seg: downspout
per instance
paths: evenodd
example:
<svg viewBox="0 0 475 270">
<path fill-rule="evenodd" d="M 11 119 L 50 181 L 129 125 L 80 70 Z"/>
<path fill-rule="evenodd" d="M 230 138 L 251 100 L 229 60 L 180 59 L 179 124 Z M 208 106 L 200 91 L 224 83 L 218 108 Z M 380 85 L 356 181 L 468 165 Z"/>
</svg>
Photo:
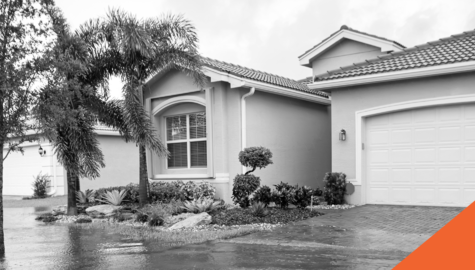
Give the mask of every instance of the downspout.
<svg viewBox="0 0 475 270">
<path fill-rule="evenodd" d="M 246 146 L 246 133 L 247 135 L 246 128 L 246 101 L 245 99 L 250 96 L 254 95 L 255 91 L 255 87 L 252 87 L 250 91 L 246 94 L 242 96 L 241 101 L 241 151 L 242 149 L 243 151 Z M 244 174 L 247 170 L 246 166 L 242 166 L 242 173 Z"/>
</svg>

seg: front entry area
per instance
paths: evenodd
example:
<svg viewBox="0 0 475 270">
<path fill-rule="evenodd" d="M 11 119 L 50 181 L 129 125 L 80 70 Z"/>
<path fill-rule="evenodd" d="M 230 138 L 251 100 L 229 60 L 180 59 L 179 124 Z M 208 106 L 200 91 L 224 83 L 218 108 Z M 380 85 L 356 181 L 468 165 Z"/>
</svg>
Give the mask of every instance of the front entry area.
<svg viewBox="0 0 475 270">
<path fill-rule="evenodd" d="M 420 205 L 447 206 L 467 206 L 475 200 L 475 103 L 448 105 L 415 109 L 378 115 L 366 118 L 365 147 L 365 181 L 366 203 L 373 204 Z"/>
</svg>

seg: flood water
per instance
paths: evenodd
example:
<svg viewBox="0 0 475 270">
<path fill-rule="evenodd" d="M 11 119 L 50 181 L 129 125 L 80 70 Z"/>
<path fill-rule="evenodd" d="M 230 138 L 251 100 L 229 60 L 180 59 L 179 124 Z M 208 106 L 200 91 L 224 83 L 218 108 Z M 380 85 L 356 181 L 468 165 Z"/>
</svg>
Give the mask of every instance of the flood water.
<svg viewBox="0 0 475 270">
<path fill-rule="evenodd" d="M 343 250 L 325 247 L 307 247 L 262 244 L 253 244 L 247 243 L 257 235 L 252 235 L 227 242 L 212 242 L 173 248 L 160 246 L 157 242 L 138 241 L 119 235 L 109 234 L 106 230 L 82 228 L 65 224 L 47 224 L 33 220 L 38 215 L 52 209 L 41 207 L 35 208 L 4 208 L 6 257 L 0 264 L 0 269 L 186 269 L 389 269 L 402 259 L 399 255 L 383 253 L 377 254 L 373 251 L 351 249 Z M 260 238 L 268 239 L 265 233 Z"/>
</svg>

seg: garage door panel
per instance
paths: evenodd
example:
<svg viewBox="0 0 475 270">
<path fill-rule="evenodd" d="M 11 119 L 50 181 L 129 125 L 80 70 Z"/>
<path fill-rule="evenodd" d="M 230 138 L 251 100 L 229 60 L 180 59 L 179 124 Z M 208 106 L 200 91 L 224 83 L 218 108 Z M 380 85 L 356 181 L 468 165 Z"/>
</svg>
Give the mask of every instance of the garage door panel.
<svg viewBox="0 0 475 270">
<path fill-rule="evenodd" d="M 461 140 L 461 127 L 457 126 L 458 127 L 443 127 L 439 129 L 439 141 L 443 143 L 446 142 L 457 142 Z"/>
<path fill-rule="evenodd" d="M 412 169 L 408 168 L 393 168 L 392 173 L 392 180 L 393 184 L 406 184 L 411 182 L 412 180 Z"/>
<path fill-rule="evenodd" d="M 471 203 L 475 201 L 475 188 L 467 188 L 463 190 L 463 204 L 467 206 L 471 204 Z"/>
<path fill-rule="evenodd" d="M 394 144 L 411 144 L 413 139 L 412 133 L 411 129 L 397 129 L 391 131 L 391 142 Z"/>
<path fill-rule="evenodd" d="M 393 188 L 391 192 L 391 200 L 393 203 L 400 204 L 411 204 L 412 202 L 412 193 L 411 188 Z"/>
<path fill-rule="evenodd" d="M 420 183 L 436 183 L 437 175 L 437 169 L 435 168 L 415 168 L 414 171 L 415 171 L 414 176 L 415 181 L 413 182 Z"/>
<path fill-rule="evenodd" d="M 414 142 L 417 143 L 435 143 L 437 139 L 437 132 L 436 128 L 416 128 L 414 132 Z"/>
<path fill-rule="evenodd" d="M 475 200 L 475 104 L 465 104 L 448 106 L 430 107 L 375 116 L 367 119 L 366 132 L 366 176 L 366 198 L 368 203 L 381 204 L 401 204 L 455 206 L 466 206 Z"/>
<path fill-rule="evenodd" d="M 440 148 L 439 149 L 439 162 L 444 163 L 450 162 L 453 163 L 457 163 L 461 162 L 461 147 L 442 147 Z"/>
<path fill-rule="evenodd" d="M 473 168 L 465 168 L 464 171 L 464 182 L 467 183 L 475 183 L 475 167 Z"/>
<path fill-rule="evenodd" d="M 465 147 L 465 151 L 464 160 L 466 162 L 475 162 L 475 146 L 468 146 L 470 147 Z"/>
<path fill-rule="evenodd" d="M 432 164 L 437 162 L 437 149 L 435 148 L 415 148 L 414 153 L 414 162 L 417 163 L 428 164 Z"/>
<path fill-rule="evenodd" d="M 427 205 L 436 204 L 437 202 L 437 190 L 434 188 L 414 188 L 414 192 L 415 204 L 423 204 Z"/>
<path fill-rule="evenodd" d="M 408 164 L 412 163 L 412 149 L 408 148 L 410 149 L 402 149 L 392 150 L 391 153 L 391 161 L 394 163 L 403 163 Z"/>
<path fill-rule="evenodd" d="M 460 205 L 461 203 L 460 199 L 462 198 L 462 194 L 460 189 L 450 188 L 439 188 L 439 203 L 445 205 Z"/>
<path fill-rule="evenodd" d="M 370 188 L 370 190 L 369 203 L 382 204 L 388 204 L 391 202 L 387 199 L 389 199 L 389 188 L 384 188 L 386 187 L 381 188 L 375 187 L 374 188 Z"/>
<path fill-rule="evenodd" d="M 465 126 L 464 134 L 465 140 L 465 141 L 474 142 L 475 142 L 475 125 L 473 126 L 469 125 L 471 126 Z"/>
</svg>

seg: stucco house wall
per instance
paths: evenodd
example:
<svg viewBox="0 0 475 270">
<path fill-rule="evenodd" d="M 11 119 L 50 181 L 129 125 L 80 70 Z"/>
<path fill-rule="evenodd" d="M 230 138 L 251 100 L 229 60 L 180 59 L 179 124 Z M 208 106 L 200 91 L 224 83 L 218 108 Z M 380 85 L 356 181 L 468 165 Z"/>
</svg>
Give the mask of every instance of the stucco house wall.
<svg viewBox="0 0 475 270">
<path fill-rule="evenodd" d="M 135 143 L 131 142 L 125 142 L 120 136 L 98 135 L 99 144 L 104 156 L 105 167 L 100 169 L 100 177 L 92 180 L 83 177 L 80 181 L 80 186 L 81 190 L 93 189 L 94 190 L 100 188 L 116 186 L 124 186 L 130 183 L 135 183 L 136 185 L 139 181 L 139 150 Z"/>
<path fill-rule="evenodd" d="M 356 122 L 355 113 L 362 110 L 376 107 L 386 105 L 410 101 L 474 94 L 475 76 L 474 72 L 432 77 L 359 86 L 350 87 L 332 90 L 332 149 L 333 153 L 332 158 L 332 171 L 343 172 L 347 174 L 348 179 L 354 179 L 356 172 L 356 157 L 355 132 Z M 361 197 L 361 186 L 356 186 L 355 194 L 346 198 L 351 203 L 359 204 Z M 339 133 L 341 129 L 345 129 L 347 134 L 347 141 L 339 141 Z"/>
<path fill-rule="evenodd" d="M 382 54 L 381 49 L 377 47 L 366 44 L 348 39 L 344 39 L 334 45 L 326 51 L 311 60 L 312 65 L 313 75 L 319 75 L 329 70 L 333 70 L 342 67 L 355 63 L 361 62 L 367 59 L 370 59 Z"/>
<path fill-rule="evenodd" d="M 207 129 L 208 165 L 206 169 L 166 169 L 165 158 L 148 151 L 149 175 L 152 181 L 171 181 L 175 180 L 192 181 L 207 181 L 216 187 L 218 197 L 230 202 L 234 177 L 244 171 L 237 157 L 241 149 L 241 98 L 251 90 L 246 87 L 232 87 L 228 82 L 208 82 L 200 90 L 191 78 L 178 71 L 172 70 L 151 80 L 144 89 L 145 108 L 151 115 L 153 124 L 163 140 L 165 136 L 165 116 L 200 111 L 207 111 Z M 274 154 L 274 160 L 276 164 L 255 173 L 263 178 L 263 183 L 270 186 L 282 181 L 301 185 L 320 186 L 324 172 L 329 171 L 331 166 L 330 119 L 328 106 L 262 92 L 256 89 L 256 93 L 247 99 L 247 146 L 264 146 L 270 148 Z M 179 102 L 168 105 L 171 101 L 182 99 L 186 102 Z M 205 104 L 198 104 L 200 99 Z"/>
<path fill-rule="evenodd" d="M 306 185 L 314 188 L 323 186 L 322 180 L 325 173 L 331 171 L 331 145 L 330 110 L 329 106 L 314 103 L 260 92 L 256 92 L 256 94 L 248 98 L 247 105 L 247 141 L 248 146 L 263 146 L 269 148 L 273 154 L 273 164 L 261 170 L 257 169 L 254 174 L 261 177 L 261 185 L 271 186 L 282 181 L 293 184 Z"/>
</svg>

